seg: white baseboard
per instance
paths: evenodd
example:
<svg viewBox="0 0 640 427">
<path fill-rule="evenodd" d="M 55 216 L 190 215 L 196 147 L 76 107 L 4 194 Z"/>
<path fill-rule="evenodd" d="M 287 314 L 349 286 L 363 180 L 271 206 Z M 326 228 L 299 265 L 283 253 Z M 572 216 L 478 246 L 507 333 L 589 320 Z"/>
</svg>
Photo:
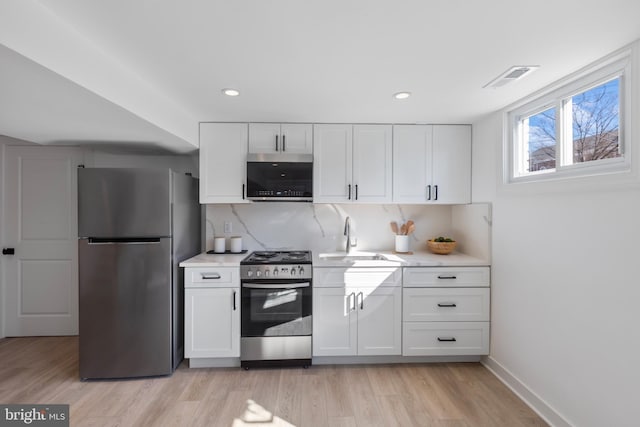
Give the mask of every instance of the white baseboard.
<svg viewBox="0 0 640 427">
<path fill-rule="evenodd" d="M 574 426 L 570 423 L 545 401 L 522 382 L 508 370 L 490 356 L 486 356 L 481 359 L 481 363 L 512 391 L 526 404 L 535 412 L 549 424 L 554 427 L 572 427 Z"/>
</svg>

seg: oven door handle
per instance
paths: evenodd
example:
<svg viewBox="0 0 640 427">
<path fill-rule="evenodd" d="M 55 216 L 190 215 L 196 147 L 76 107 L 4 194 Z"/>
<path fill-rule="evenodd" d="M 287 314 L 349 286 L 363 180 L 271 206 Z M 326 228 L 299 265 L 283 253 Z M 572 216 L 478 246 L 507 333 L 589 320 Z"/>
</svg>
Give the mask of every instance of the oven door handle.
<svg viewBox="0 0 640 427">
<path fill-rule="evenodd" d="M 309 281 L 304 283 L 288 284 L 252 284 L 242 283 L 242 288 L 255 289 L 271 289 L 275 290 L 282 289 L 291 289 L 306 288 L 310 287 Z"/>
</svg>

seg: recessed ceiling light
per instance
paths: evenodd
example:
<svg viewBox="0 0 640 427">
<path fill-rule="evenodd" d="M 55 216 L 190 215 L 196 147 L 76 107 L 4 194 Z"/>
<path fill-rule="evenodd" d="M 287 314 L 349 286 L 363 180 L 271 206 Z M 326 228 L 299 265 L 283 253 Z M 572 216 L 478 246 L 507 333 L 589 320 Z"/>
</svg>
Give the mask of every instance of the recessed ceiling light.
<svg viewBox="0 0 640 427">
<path fill-rule="evenodd" d="M 241 93 L 237 90 L 232 88 L 224 88 L 226 89 L 222 89 L 222 93 L 228 96 L 234 97 L 239 95 Z"/>
<path fill-rule="evenodd" d="M 529 66 L 514 66 L 510 68 L 500 75 L 482 87 L 484 88 L 497 88 L 520 79 L 528 75 L 539 68 L 539 66 L 531 65 Z"/>
<path fill-rule="evenodd" d="M 406 99 L 411 96 L 411 93 L 409 92 L 398 92 L 393 95 L 393 98 L 398 99 Z"/>
</svg>

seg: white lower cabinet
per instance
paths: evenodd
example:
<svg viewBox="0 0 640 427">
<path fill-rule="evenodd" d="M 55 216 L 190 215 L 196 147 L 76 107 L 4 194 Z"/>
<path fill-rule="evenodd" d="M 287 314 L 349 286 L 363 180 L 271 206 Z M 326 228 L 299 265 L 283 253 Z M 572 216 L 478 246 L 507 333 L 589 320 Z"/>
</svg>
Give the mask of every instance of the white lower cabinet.
<svg viewBox="0 0 640 427">
<path fill-rule="evenodd" d="M 489 350 L 489 322 L 404 322 L 403 327 L 403 356 L 412 356 L 437 355 L 443 356 L 456 355 L 487 355 Z"/>
<path fill-rule="evenodd" d="M 402 351 L 402 301 L 401 272 L 399 268 L 314 268 L 313 315 L 313 356 L 400 355 Z"/>
<path fill-rule="evenodd" d="M 412 356 L 485 355 L 489 354 L 490 324 L 490 276 L 489 267 L 459 267 L 455 268 L 405 267 L 403 271 L 403 356 Z"/>
<path fill-rule="evenodd" d="M 195 358 L 240 357 L 240 294 L 238 269 L 226 267 L 220 268 L 198 268 L 185 268 L 185 358 Z"/>
</svg>

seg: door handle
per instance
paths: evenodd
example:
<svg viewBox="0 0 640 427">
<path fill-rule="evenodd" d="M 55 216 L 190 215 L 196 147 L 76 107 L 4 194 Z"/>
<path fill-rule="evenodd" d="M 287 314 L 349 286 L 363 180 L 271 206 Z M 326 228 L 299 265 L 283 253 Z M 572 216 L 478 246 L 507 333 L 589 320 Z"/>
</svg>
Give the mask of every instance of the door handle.
<svg viewBox="0 0 640 427">
<path fill-rule="evenodd" d="M 286 137 L 283 133 L 282 138 L 282 152 L 286 151 L 285 138 Z"/>
<path fill-rule="evenodd" d="M 359 292 L 358 294 L 360 297 L 360 310 L 363 310 L 364 308 L 364 297 L 363 292 Z"/>
<path fill-rule="evenodd" d="M 438 185 L 434 185 L 434 200 L 436 200 L 437 202 L 438 196 Z"/>
<path fill-rule="evenodd" d="M 431 185 L 427 185 L 427 200 L 431 200 Z"/>
<path fill-rule="evenodd" d="M 233 301 L 233 311 L 235 311 L 237 310 L 236 301 L 236 295 L 237 293 L 234 289 L 232 297 Z"/>
<path fill-rule="evenodd" d="M 275 135 L 275 150 L 277 153 L 278 149 L 278 135 Z"/>
<path fill-rule="evenodd" d="M 2 250 L 2 254 L 5 255 L 14 255 L 15 253 L 15 248 L 3 248 Z"/>
</svg>

